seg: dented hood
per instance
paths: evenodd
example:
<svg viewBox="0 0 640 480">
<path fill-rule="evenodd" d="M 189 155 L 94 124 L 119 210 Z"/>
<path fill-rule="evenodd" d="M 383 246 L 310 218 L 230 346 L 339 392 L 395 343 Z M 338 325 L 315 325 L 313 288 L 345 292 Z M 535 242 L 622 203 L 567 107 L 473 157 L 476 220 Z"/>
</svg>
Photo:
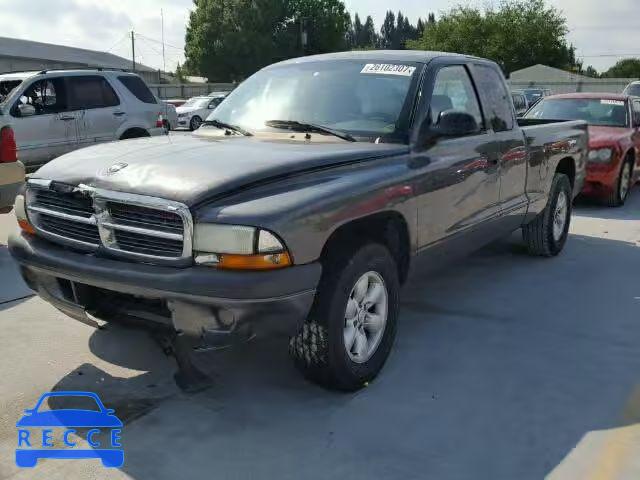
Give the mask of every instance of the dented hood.
<svg viewBox="0 0 640 480">
<path fill-rule="evenodd" d="M 252 137 L 241 137 L 211 138 L 190 136 L 165 136 L 110 143 L 82 149 L 60 157 L 40 168 L 32 177 L 52 180 L 74 185 L 82 184 L 104 189 L 152 196 L 177 201 L 190 205 L 262 182 L 267 181 L 313 169 L 342 164 L 369 158 L 377 158 L 407 151 L 407 147 L 402 145 L 342 142 L 317 142 L 282 141 Z"/>
</svg>

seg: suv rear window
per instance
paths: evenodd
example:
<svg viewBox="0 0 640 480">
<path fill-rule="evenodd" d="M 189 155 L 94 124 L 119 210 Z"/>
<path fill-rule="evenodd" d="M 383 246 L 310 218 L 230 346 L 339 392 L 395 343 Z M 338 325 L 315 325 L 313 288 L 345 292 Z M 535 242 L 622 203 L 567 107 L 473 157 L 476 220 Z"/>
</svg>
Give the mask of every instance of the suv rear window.
<svg viewBox="0 0 640 480">
<path fill-rule="evenodd" d="M 119 76 L 118 78 L 121 83 L 137 98 L 141 101 L 148 104 L 157 104 L 157 100 L 144 82 L 140 77 L 129 75 L 125 76 Z"/>
</svg>

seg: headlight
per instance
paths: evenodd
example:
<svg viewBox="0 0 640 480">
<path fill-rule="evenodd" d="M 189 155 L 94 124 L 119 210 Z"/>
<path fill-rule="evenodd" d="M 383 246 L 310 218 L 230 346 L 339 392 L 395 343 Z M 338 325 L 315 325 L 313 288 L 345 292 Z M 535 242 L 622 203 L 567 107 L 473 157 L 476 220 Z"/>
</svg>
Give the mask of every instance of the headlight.
<svg viewBox="0 0 640 480">
<path fill-rule="evenodd" d="M 178 118 L 186 118 L 187 116 L 187 114 L 185 113 L 180 113 L 179 115 L 178 113 Z"/>
<path fill-rule="evenodd" d="M 604 148 L 600 149 L 592 150 L 589 152 L 588 161 L 595 163 L 606 163 L 610 162 L 614 154 L 614 150 L 610 148 Z"/>
<path fill-rule="evenodd" d="M 284 245 L 273 233 L 252 227 L 244 226 L 217 224 L 199 224 L 195 226 L 194 243 L 195 260 L 196 264 L 214 266 L 221 269 L 260 270 L 276 269 L 286 267 L 292 264 L 290 256 Z"/>
<path fill-rule="evenodd" d="M 18 225 L 22 231 L 35 236 L 36 232 L 29 220 L 26 211 L 25 198 L 23 194 L 18 194 L 15 199 L 14 210 Z"/>
</svg>

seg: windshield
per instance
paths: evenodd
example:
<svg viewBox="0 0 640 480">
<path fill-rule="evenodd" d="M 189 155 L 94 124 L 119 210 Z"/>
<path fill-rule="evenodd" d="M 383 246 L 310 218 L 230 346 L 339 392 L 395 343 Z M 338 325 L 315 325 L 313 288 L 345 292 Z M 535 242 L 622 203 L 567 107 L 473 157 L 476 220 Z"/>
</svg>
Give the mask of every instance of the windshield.
<svg viewBox="0 0 640 480">
<path fill-rule="evenodd" d="M 3 103 L 12 91 L 22 83 L 22 80 L 18 79 L 13 79 L 11 80 L 4 80 L 0 81 L 0 103 Z"/>
<path fill-rule="evenodd" d="M 374 64 L 363 61 L 343 60 L 296 64 L 265 69 L 246 80 L 209 116 L 208 120 L 216 120 L 240 127 L 250 132 L 275 129 L 265 124 L 270 120 L 291 121 L 307 124 L 319 125 L 349 134 L 362 140 L 406 141 L 410 108 L 413 102 L 411 92 L 415 87 L 418 69 L 416 64 L 407 63 L 387 64 Z"/>
<path fill-rule="evenodd" d="M 544 96 L 544 91 L 540 89 L 529 89 L 524 91 L 524 94 L 530 104 L 534 103 L 540 99 Z"/>
<path fill-rule="evenodd" d="M 550 100 L 546 99 L 541 101 L 527 113 L 526 118 L 556 120 L 585 120 L 589 125 L 600 126 L 627 127 L 629 124 L 627 103 L 623 100 L 597 99 L 554 99 Z"/>
<path fill-rule="evenodd" d="M 190 99 L 181 106 L 185 107 L 192 107 L 201 109 L 203 108 L 207 108 L 211 99 L 211 98 L 206 97 L 208 98 L 192 98 Z"/>
<path fill-rule="evenodd" d="M 625 89 L 624 93 L 625 95 L 636 96 L 640 96 L 640 84 L 631 84 Z"/>
</svg>

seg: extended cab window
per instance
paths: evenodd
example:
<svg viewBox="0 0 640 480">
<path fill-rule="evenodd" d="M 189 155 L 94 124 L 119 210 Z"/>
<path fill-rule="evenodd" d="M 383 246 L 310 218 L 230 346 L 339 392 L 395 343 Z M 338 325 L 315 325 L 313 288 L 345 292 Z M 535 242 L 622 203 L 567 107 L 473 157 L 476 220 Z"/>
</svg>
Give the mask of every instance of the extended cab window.
<svg viewBox="0 0 640 480">
<path fill-rule="evenodd" d="M 102 76 L 73 76 L 67 78 L 67 82 L 69 94 L 69 106 L 71 110 L 76 110 L 102 108 L 117 106 L 120 102 L 116 94 L 110 84 Z"/>
<path fill-rule="evenodd" d="M 151 104 L 156 104 L 157 102 L 155 97 L 141 78 L 133 75 L 123 75 L 118 77 L 118 79 L 136 98 L 144 103 Z"/>
<path fill-rule="evenodd" d="M 496 132 L 511 130 L 514 128 L 514 122 L 513 113 L 509 99 L 509 93 L 506 88 L 502 75 L 495 69 L 491 67 L 483 65 L 475 65 L 475 75 L 478 85 L 478 89 L 482 93 L 485 115 L 490 126 Z"/>
<path fill-rule="evenodd" d="M 483 122 L 482 116 L 476 93 L 466 68 L 463 66 L 452 66 L 443 68 L 437 73 L 430 105 L 430 117 L 433 125 L 437 125 L 441 112 L 452 110 L 460 112 L 468 113 L 476 119 L 477 125 L 482 126 Z"/>
<path fill-rule="evenodd" d="M 32 106 L 31 114 L 40 115 L 58 113 L 67 110 L 67 105 L 66 92 L 63 78 L 53 78 L 49 79 L 36 81 L 27 87 L 15 106 L 13 112 L 15 116 L 21 116 L 21 109 L 25 106 Z"/>
</svg>

